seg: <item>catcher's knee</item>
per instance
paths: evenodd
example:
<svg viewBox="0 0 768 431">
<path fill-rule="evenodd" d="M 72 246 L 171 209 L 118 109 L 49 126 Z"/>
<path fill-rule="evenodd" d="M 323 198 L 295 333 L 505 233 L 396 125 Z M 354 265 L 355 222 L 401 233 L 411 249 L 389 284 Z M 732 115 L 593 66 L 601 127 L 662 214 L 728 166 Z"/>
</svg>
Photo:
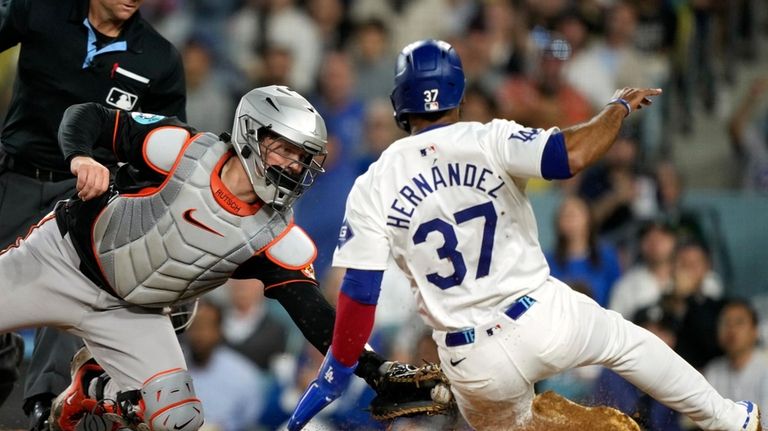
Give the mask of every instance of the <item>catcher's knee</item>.
<svg viewBox="0 0 768 431">
<path fill-rule="evenodd" d="M 195 394 L 191 376 L 185 369 L 174 369 L 157 374 L 145 382 L 141 390 L 144 422 L 154 431 L 196 431 L 203 425 L 203 413 L 202 404 Z"/>
</svg>

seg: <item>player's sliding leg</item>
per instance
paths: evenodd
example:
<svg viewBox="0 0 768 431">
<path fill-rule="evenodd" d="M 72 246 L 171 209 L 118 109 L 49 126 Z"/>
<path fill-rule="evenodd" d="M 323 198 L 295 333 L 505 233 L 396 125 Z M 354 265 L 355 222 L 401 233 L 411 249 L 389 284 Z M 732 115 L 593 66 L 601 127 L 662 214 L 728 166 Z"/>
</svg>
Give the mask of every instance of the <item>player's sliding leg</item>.
<svg viewBox="0 0 768 431">
<path fill-rule="evenodd" d="M 566 285 L 556 282 L 557 295 L 551 295 L 552 302 L 549 306 L 566 311 L 547 330 L 555 331 L 557 338 L 553 342 L 556 348 L 544 358 L 560 370 L 588 364 L 599 364 L 608 367 L 660 402 L 689 417 L 702 429 L 740 429 L 748 419 L 752 422 L 745 430 L 757 429 L 757 407 L 752 413 L 748 413 L 748 406 L 725 399 L 708 383 L 704 377 L 660 339 L 648 331 L 625 320 L 618 313 L 604 309 L 585 296 L 574 292 Z M 541 301 L 541 306 L 547 306 L 546 301 Z"/>
</svg>

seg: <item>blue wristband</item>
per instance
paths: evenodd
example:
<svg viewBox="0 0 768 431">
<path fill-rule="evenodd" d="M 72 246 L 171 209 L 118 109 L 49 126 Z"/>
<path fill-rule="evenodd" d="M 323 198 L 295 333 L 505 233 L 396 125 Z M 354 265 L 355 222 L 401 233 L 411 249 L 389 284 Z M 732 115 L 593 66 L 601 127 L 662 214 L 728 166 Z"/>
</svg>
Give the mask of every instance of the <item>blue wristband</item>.
<svg viewBox="0 0 768 431">
<path fill-rule="evenodd" d="M 626 108 L 627 112 L 625 115 L 625 117 L 629 115 L 632 111 L 631 105 L 630 105 L 628 101 L 622 98 L 613 98 L 615 99 L 611 99 L 608 103 L 608 105 L 616 103 L 620 103 L 621 104 Z"/>
</svg>

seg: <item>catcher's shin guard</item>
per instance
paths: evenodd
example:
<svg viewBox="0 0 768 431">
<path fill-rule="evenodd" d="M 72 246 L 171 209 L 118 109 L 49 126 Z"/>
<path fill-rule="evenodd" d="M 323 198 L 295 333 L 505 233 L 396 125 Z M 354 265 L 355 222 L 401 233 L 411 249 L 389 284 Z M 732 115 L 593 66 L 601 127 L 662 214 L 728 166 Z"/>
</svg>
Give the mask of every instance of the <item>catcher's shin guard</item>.
<svg viewBox="0 0 768 431">
<path fill-rule="evenodd" d="M 141 390 L 141 399 L 140 403 L 144 421 L 151 431 L 196 431 L 203 425 L 203 413 L 202 404 L 195 394 L 191 376 L 186 370 L 178 368 L 159 373 L 147 380 Z"/>
</svg>

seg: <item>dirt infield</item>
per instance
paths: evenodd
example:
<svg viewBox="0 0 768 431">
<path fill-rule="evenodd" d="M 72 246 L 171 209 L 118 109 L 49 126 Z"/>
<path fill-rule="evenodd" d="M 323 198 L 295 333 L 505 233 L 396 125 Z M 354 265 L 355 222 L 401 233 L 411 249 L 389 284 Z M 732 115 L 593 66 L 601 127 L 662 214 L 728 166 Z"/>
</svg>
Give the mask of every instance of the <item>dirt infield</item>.
<svg viewBox="0 0 768 431">
<path fill-rule="evenodd" d="M 533 404 L 533 420 L 531 425 L 521 429 L 521 431 L 556 431 L 579 430 L 602 431 L 640 431 L 638 424 L 627 415 L 615 409 L 608 407 L 584 407 L 550 391 L 535 396 Z"/>
<path fill-rule="evenodd" d="M 534 417 L 528 426 L 518 426 L 512 425 L 497 429 L 487 428 L 492 431 L 571 431 L 575 430 L 586 431 L 640 431 L 640 428 L 634 420 L 617 410 L 609 407 L 585 407 L 571 401 L 551 391 L 537 395 L 534 399 L 532 408 Z M 387 431 L 430 431 L 434 430 L 449 431 L 468 431 L 472 429 L 459 417 L 440 415 L 431 417 L 424 416 L 398 419 L 391 424 Z"/>
</svg>

